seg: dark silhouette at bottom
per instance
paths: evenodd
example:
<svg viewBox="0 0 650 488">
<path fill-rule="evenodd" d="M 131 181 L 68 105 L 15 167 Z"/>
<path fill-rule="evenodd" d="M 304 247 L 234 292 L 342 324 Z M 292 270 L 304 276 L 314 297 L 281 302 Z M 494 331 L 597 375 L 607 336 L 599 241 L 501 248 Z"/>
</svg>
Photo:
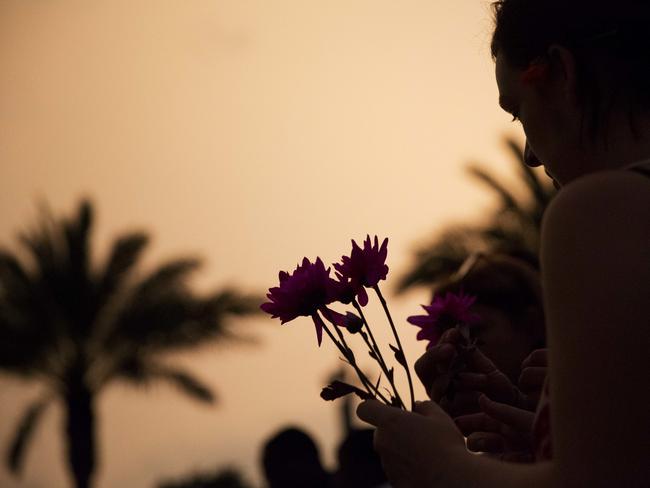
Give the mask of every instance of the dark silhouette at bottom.
<svg viewBox="0 0 650 488">
<path fill-rule="evenodd" d="M 263 471 L 269 488 L 333 488 L 332 477 L 322 466 L 318 449 L 313 439 L 304 431 L 294 427 L 281 430 L 270 438 L 264 445 L 262 456 Z"/>
<path fill-rule="evenodd" d="M 385 485 L 387 479 L 382 467 L 380 459 L 373 446 L 374 429 L 352 429 L 338 448 L 338 461 L 339 467 L 335 477 L 335 488 L 376 488 Z"/>
</svg>

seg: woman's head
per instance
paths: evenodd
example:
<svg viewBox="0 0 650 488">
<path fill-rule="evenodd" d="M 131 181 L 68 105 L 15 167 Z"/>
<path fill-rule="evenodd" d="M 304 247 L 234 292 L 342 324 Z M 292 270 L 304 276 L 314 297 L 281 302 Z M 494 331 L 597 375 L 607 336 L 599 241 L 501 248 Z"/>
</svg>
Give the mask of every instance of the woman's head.
<svg viewBox="0 0 650 488">
<path fill-rule="evenodd" d="M 646 0 L 620 0 L 616 2 L 601 0 L 501 0 L 493 3 L 496 23 L 492 43 L 502 107 L 521 120 L 532 150 L 545 165 L 554 178 L 564 183 L 585 171 L 585 161 L 592 162 L 595 145 L 615 144 L 612 128 L 624 125 L 626 130 L 638 136 L 642 126 L 650 117 L 650 37 L 646 33 L 650 18 L 650 6 Z"/>
</svg>

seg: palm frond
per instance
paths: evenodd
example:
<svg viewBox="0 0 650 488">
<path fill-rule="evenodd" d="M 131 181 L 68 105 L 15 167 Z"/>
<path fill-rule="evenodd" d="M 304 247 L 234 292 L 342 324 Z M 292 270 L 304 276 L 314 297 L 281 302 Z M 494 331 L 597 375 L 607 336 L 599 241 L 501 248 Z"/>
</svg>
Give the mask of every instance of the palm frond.
<svg viewBox="0 0 650 488">
<path fill-rule="evenodd" d="M 528 193 L 532 196 L 531 203 L 534 207 L 543 211 L 547 206 L 555 194 L 556 191 L 550 182 L 543 183 L 534 170 L 526 164 L 523 164 L 519 166 L 523 181 L 525 182 L 529 191 Z"/>
<path fill-rule="evenodd" d="M 16 430 L 7 455 L 7 465 L 12 473 L 19 474 L 24 463 L 25 451 L 41 416 L 53 398 L 47 395 L 34 402 L 25 412 Z"/>
<path fill-rule="evenodd" d="M 165 381 L 178 388 L 182 392 L 194 399 L 201 402 L 211 404 L 215 402 L 216 398 L 211 389 L 187 372 L 177 368 L 167 367 L 159 369 L 155 374 L 154 379 Z"/>
<path fill-rule="evenodd" d="M 83 200 L 80 204 L 76 218 L 63 221 L 60 226 L 65 239 L 66 253 L 66 267 L 73 281 L 79 288 L 86 287 L 89 282 L 90 234 L 93 221 L 93 211 L 91 203 L 87 200 Z"/>
<path fill-rule="evenodd" d="M 473 252 L 485 248 L 480 228 L 475 227 L 469 226 L 454 226 L 447 229 L 429 244 L 425 245 L 416 251 L 414 263 L 408 271 L 401 276 L 396 289 L 396 293 L 402 293 L 415 286 L 428 285 L 455 272 L 465 259 Z"/>
<path fill-rule="evenodd" d="M 515 196 L 502 184 L 495 177 L 479 166 L 474 164 L 469 164 L 466 169 L 469 174 L 476 179 L 484 184 L 498 195 L 501 201 L 502 208 L 507 209 L 513 209 L 518 208 L 519 204 Z"/>
<path fill-rule="evenodd" d="M 155 299 L 160 293 L 164 294 L 171 290 L 186 289 L 188 276 L 200 267 L 201 261 L 196 258 L 181 258 L 165 263 L 152 272 L 139 283 L 136 285 L 134 295 L 139 299 Z"/>
<path fill-rule="evenodd" d="M 546 207 L 556 192 L 549 181 L 543 182 L 533 168 L 532 168 L 525 163 L 524 150 L 523 146 L 518 143 L 515 139 L 508 137 L 504 141 L 506 146 L 513 156 L 517 168 L 521 176 L 529 191 L 529 195 L 533 197 L 534 205 L 543 209 Z"/>
<path fill-rule="evenodd" d="M 27 250 L 34 265 L 34 276 L 41 281 L 49 281 L 57 272 L 60 267 L 59 259 L 61 243 L 59 237 L 53 229 L 53 220 L 48 210 L 43 210 L 39 224 L 30 230 L 25 231 L 19 234 L 19 239 L 24 248 Z"/>
<path fill-rule="evenodd" d="M 94 218 L 92 204 L 87 200 L 81 200 L 76 216 L 71 219 L 65 219 L 57 226 L 63 236 L 64 245 L 61 255 L 60 281 L 62 285 L 57 291 L 56 296 L 70 328 L 70 333 L 75 337 L 84 337 L 88 334 L 88 330 L 92 325 L 97 310 L 95 284 L 91 275 L 90 262 L 90 234 Z"/>
<path fill-rule="evenodd" d="M 88 266 L 88 236 L 92 221 L 92 212 L 88 202 L 82 202 L 76 219 L 56 221 L 47 208 L 43 207 L 39 225 L 19 235 L 21 243 L 28 251 L 33 264 L 31 275 L 31 288 L 32 304 L 38 311 L 39 327 L 46 328 L 55 334 L 81 336 L 88 325 L 92 310 L 92 288 L 89 282 L 87 270 Z"/>
<path fill-rule="evenodd" d="M 47 316 L 43 311 L 37 298 L 39 291 L 32 281 L 27 271 L 16 257 L 5 251 L 0 251 L 0 369 L 21 375 L 30 375 L 40 370 L 48 353 L 49 345 L 55 337 Z"/>
<path fill-rule="evenodd" d="M 232 315 L 239 316 L 246 316 L 256 314 L 261 312 L 259 306 L 264 299 L 261 295 L 248 295 L 231 288 L 225 288 L 215 292 L 205 299 L 206 312 L 218 316 Z"/>
<path fill-rule="evenodd" d="M 28 273 L 18 259 L 8 252 L 0 249 L 0 300 L 17 304 L 24 304 L 29 301 L 31 294 L 31 281 Z"/>
<path fill-rule="evenodd" d="M 473 252 L 498 252 L 523 259 L 534 266 L 538 266 L 538 255 L 540 240 L 540 227 L 543 213 L 554 192 L 550 185 L 544 183 L 532 169 L 525 165 L 523 149 L 512 139 L 506 139 L 505 143 L 509 151 L 513 155 L 519 169 L 518 174 L 523 183 L 526 194 L 519 198 L 503 183 L 488 171 L 476 164 L 469 165 L 468 170 L 469 174 L 499 196 L 500 205 L 478 225 L 457 225 L 444 231 L 439 237 L 423 248 L 416 251 L 414 263 L 402 277 L 397 288 L 398 293 L 419 285 L 432 285 L 437 281 L 453 273 L 463 260 Z M 455 229 L 462 229 L 458 233 Z"/>
<path fill-rule="evenodd" d="M 515 139 L 507 136 L 504 140 L 506 146 L 513 156 L 514 160 L 521 165 L 525 165 L 524 149 Z"/>
<path fill-rule="evenodd" d="M 186 348 L 217 339 L 236 339 L 227 327 L 231 317 L 258 313 L 259 301 L 250 296 L 242 295 L 230 290 L 224 293 L 218 292 L 204 298 L 190 294 L 186 289 L 171 289 L 144 295 L 139 293 L 133 295 L 134 299 L 129 301 L 120 312 L 116 321 L 104 345 L 108 348 L 120 349 L 126 344 L 136 344 L 152 351 L 173 350 Z"/>
<path fill-rule="evenodd" d="M 133 356 L 121 364 L 119 369 L 115 370 L 114 378 L 126 380 L 135 384 L 146 385 L 156 381 L 160 381 L 167 382 L 192 398 L 205 403 L 214 403 L 216 398 L 211 389 L 186 371 L 180 368 L 160 364 L 144 356 Z"/>
<path fill-rule="evenodd" d="M 142 232 L 131 233 L 118 238 L 113 245 L 110 255 L 98 278 L 98 293 L 99 307 L 105 304 L 118 289 L 123 285 L 124 281 L 132 271 L 149 241 L 148 236 Z"/>
</svg>

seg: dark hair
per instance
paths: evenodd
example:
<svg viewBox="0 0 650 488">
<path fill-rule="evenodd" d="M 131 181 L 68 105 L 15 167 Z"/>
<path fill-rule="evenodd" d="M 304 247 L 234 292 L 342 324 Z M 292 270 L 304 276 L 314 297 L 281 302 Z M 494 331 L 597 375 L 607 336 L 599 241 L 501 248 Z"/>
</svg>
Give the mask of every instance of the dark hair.
<svg viewBox="0 0 650 488">
<path fill-rule="evenodd" d="M 523 261 L 509 256 L 496 254 L 494 255 L 479 255 L 475 260 L 471 262 L 469 267 L 452 276 L 438 285 L 435 290 L 436 295 L 462 292 L 476 297 L 476 304 L 492 307 L 499 310 L 512 321 L 513 325 L 528 328 L 527 332 L 538 340 L 538 346 L 542 347 L 545 341 L 543 302 L 540 276 L 536 269 Z M 528 313 L 531 308 L 536 310 L 539 320 L 529 321 Z"/>
<path fill-rule="evenodd" d="M 329 483 L 329 476 L 321 464 L 318 448 L 309 434 L 297 427 L 288 427 L 273 435 L 263 446 L 262 461 L 265 476 L 270 488 L 302 488 L 308 486 L 315 488 L 326 488 Z"/>
<path fill-rule="evenodd" d="M 495 19 L 495 28 L 491 44 L 492 57 L 501 52 L 513 67 L 524 69 L 536 61 L 545 58 L 551 45 L 558 44 L 570 50 L 575 57 L 577 76 L 577 94 L 585 115 L 589 119 L 587 127 L 593 139 L 605 124 L 615 104 L 620 103 L 627 109 L 632 129 L 636 131 L 636 118 L 650 110 L 650 37 L 648 33 L 650 26 L 650 3 L 645 0 L 499 0 L 492 3 Z"/>
<path fill-rule="evenodd" d="M 381 460 L 373 445 L 374 429 L 351 429 L 346 437 L 339 447 L 338 452 L 338 461 L 339 465 L 335 487 L 340 488 L 365 488 L 376 487 L 386 482 L 387 478 L 382 467 Z"/>
</svg>

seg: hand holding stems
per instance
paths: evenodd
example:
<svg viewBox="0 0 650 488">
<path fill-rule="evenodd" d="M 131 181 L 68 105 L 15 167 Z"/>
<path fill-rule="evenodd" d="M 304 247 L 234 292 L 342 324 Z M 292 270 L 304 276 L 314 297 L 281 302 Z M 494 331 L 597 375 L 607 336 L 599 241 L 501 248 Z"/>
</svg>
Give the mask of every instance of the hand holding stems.
<svg viewBox="0 0 650 488">
<path fill-rule="evenodd" d="M 462 434 L 448 415 L 435 402 L 417 402 L 412 413 L 384 405 L 376 401 L 370 400 L 361 403 L 357 410 L 359 418 L 376 427 L 374 444 L 382 459 L 382 464 L 392 486 L 399 488 L 438 486 L 447 486 L 445 479 L 453 471 L 450 466 L 463 464 L 461 459 L 471 456 L 466 450 Z"/>
<path fill-rule="evenodd" d="M 515 462 L 532 462 L 533 460 L 531 432 L 535 413 L 491 400 L 486 396 L 481 394 L 478 401 L 481 412 L 460 416 L 454 419 L 455 423 L 466 437 L 467 448 L 471 451 L 489 453 L 497 456 L 503 460 Z"/>
<path fill-rule="evenodd" d="M 457 372 L 451 371 L 451 366 L 459 355 L 459 347 L 463 341 L 463 337 L 458 329 L 449 329 L 441 337 L 439 342 L 434 346 L 428 349 L 415 363 L 415 370 L 420 380 L 425 387 L 430 398 L 441 405 L 450 415 L 455 416 L 478 411 L 478 398 L 480 393 L 484 393 L 493 400 L 521 408 L 525 408 L 528 404 L 527 398 L 522 393 L 477 347 L 466 349 L 464 360 L 465 366 L 463 371 Z M 451 399 L 447 394 L 449 387 L 453 382 L 455 394 Z"/>
<path fill-rule="evenodd" d="M 428 395 L 453 417 L 467 439 L 467 448 L 473 451 L 488 452 L 508 460 L 531 461 L 531 439 L 530 434 L 539 393 L 542 387 L 546 371 L 546 350 L 535 350 L 523 361 L 520 382 L 527 395 L 510 382 L 478 348 L 471 351 L 466 359 L 467 371 L 457 373 L 453 379 L 448 368 L 458 354 L 457 345 L 461 339 L 460 334 L 456 329 L 449 329 L 441 338 L 440 342 L 425 353 L 415 364 L 417 374 L 428 390 Z M 452 400 L 446 394 L 451 380 L 456 386 L 456 394 Z"/>
<path fill-rule="evenodd" d="M 535 410 L 537 406 L 546 378 L 548 370 L 548 349 L 537 349 L 532 352 L 522 363 L 520 376 L 518 380 L 518 387 L 521 392 L 525 394 L 528 403 L 527 408 L 531 410 Z"/>
</svg>

